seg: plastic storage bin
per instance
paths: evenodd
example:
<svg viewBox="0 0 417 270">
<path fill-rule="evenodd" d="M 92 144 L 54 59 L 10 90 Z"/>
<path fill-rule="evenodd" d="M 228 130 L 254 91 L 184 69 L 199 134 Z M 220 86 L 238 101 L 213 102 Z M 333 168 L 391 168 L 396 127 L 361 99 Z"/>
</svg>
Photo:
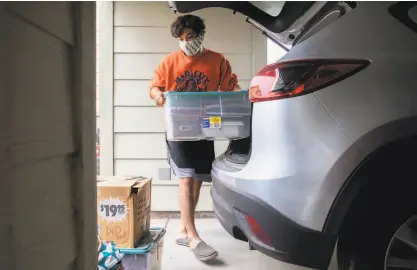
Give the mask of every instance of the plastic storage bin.
<svg viewBox="0 0 417 270">
<path fill-rule="evenodd" d="M 123 255 L 120 265 L 118 267 L 123 270 L 161 270 L 162 268 L 163 237 L 164 237 L 166 231 L 162 228 L 151 228 L 148 238 L 143 239 L 137 248 L 131 249 L 120 249 L 120 251 Z"/>
<path fill-rule="evenodd" d="M 237 139 L 249 137 L 250 133 L 251 106 L 248 95 L 248 91 L 238 91 L 236 92 L 168 92 L 166 95 L 165 116 L 167 135 L 167 139 L 171 141 L 187 141 L 207 139 L 207 140 L 224 139 Z"/>
</svg>

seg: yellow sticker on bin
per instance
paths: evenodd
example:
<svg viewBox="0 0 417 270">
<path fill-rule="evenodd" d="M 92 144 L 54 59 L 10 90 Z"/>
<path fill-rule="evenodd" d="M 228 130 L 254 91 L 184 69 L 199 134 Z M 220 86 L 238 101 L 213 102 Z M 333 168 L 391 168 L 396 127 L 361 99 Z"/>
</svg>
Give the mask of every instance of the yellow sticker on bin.
<svg viewBox="0 0 417 270">
<path fill-rule="evenodd" d="M 222 121 L 221 116 L 211 116 L 210 119 L 210 128 L 221 128 Z"/>
</svg>

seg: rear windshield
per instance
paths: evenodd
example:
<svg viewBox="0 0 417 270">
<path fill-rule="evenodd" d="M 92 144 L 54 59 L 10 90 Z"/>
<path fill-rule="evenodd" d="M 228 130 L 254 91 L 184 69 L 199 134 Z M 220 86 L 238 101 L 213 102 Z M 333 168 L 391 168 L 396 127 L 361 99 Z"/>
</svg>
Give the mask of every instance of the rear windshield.
<svg viewBox="0 0 417 270">
<path fill-rule="evenodd" d="M 285 1 L 249 1 L 249 3 L 250 3 L 259 9 L 271 16 L 273 16 L 275 17 L 279 15 L 285 3 Z"/>
</svg>

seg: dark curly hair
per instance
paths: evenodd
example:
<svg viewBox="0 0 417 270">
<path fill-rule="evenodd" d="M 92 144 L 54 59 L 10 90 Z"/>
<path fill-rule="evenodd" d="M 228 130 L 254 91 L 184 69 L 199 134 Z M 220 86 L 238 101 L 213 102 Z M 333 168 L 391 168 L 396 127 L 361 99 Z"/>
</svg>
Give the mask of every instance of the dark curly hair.
<svg viewBox="0 0 417 270">
<path fill-rule="evenodd" d="M 197 35 L 197 36 L 205 32 L 206 27 L 203 19 L 197 16 L 193 15 L 187 15 L 183 16 L 179 16 L 172 24 L 171 27 L 171 33 L 174 38 L 178 38 L 182 33 L 185 28 L 189 28 L 193 30 Z"/>
</svg>

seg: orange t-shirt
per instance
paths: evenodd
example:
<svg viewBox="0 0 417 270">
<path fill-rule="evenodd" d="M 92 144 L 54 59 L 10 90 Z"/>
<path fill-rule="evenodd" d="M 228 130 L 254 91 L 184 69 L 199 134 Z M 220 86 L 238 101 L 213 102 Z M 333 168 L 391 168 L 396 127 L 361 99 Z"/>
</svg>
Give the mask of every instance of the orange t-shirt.
<svg viewBox="0 0 417 270">
<path fill-rule="evenodd" d="M 155 71 L 151 83 L 151 87 L 158 87 L 165 91 L 190 92 L 223 91 L 231 91 L 237 84 L 237 77 L 232 71 L 230 63 L 222 54 L 206 49 L 199 54 L 194 56 L 187 56 L 180 50 L 172 53 L 163 59 Z"/>
</svg>

